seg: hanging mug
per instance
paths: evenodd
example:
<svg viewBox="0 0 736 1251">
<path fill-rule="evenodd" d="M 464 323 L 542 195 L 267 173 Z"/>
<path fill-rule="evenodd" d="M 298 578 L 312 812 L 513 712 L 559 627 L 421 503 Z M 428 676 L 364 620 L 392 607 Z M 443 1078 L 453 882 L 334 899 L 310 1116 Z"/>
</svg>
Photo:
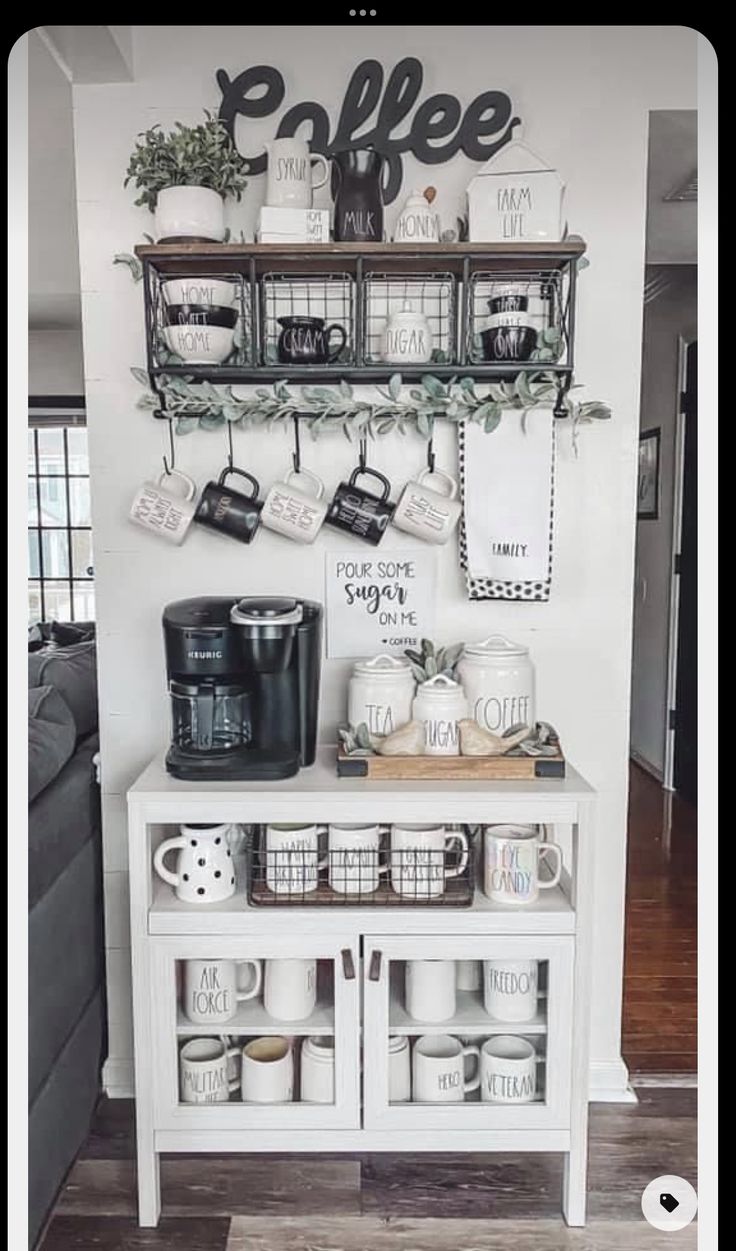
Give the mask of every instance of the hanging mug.
<svg viewBox="0 0 736 1251">
<path fill-rule="evenodd" d="M 203 491 L 195 512 L 194 522 L 245 543 L 251 542 L 260 524 L 263 501 L 257 499 L 259 484 L 256 478 L 248 472 L 233 466 L 227 466 L 216 481 L 209 481 Z M 239 475 L 251 485 L 252 491 L 250 496 L 226 486 L 226 480 L 232 475 Z"/>
<path fill-rule="evenodd" d="M 146 481 L 137 491 L 130 508 L 129 520 L 177 546 L 182 543 L 194 518 L 196 507 L 194 500 L 196 488 L 193 479 L 178 471 L 162 472 L 156 481 Z"/>
<path fill-rule="evenodd" d="M 360 538 L 373 545 L 377 545 L 381 540 L 393 515 L 395 506 L 388 501 L 391 485 L 385 476 L 376 470 L 360 466 L 353 471 L 348 481 L 340 483 L 330 504 L 325 519 L 326 523 L 354 537 Z M 378 497 L 355 484 L 360 476 L 371 476 L 381 483 L 383 493 Z"/>
<path fill-rule="evenodd" d="M 444 544 L 451 536 L 460 518 L 463 507 L 457 498 L 458 484 L 452 476 L 441 470 L 427 468 L 406 485 L 397 503 L 392 522 L 395 527 L 422 540 L 435 544 Z M 441 492 L 427 485 L 427 480 L 434 477 L 446 488 Z"/>
<path fill-rule="evenodd" d="M 300 543 L 313 543 L 326 516 L 327 504 L 323 499 L 324 485 L 317 475 L 304 468 L 290 470 L 282 480 L 272 485 L 265 497 L 261 514 L 262 524 L 273 531 Z M 311 487 L 309 492 L 293 484 L 301 478 Z"/>
</svg>

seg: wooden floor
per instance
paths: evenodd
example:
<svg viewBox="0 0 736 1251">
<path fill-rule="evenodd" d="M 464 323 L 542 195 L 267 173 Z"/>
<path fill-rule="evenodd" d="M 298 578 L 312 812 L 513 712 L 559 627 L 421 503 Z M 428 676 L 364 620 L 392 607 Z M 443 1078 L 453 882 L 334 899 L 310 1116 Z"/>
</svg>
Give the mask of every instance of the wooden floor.
<svg viewBox="0 0 736 1251">
<path fill-rule="evenodd" d="M 631 1074 L 694 1073 L 697 1068 L 697 834 L 696 809 L 662 788 L 647 772 L 632 764 L 630 786 L 622 1054 Z"/>
<path fill-rule="evenodd" d="M 157 1230 L 139 1230 L 135 1218 L 134 1167 L 134 1114 L 132 1101 L 102 1099 L 90 1137 L 64 1188 L 41 1245 L 41 1251 L 510 1251 L 672 1251 L 672 1236 L 658 1233 L 644 1222 L 640 1207 L 641 1190 L 657 1175 L 674 1172 L 696 1185 L 696 1093 L 693 1089 L 641 1089 L 638 1105 L 598 1104 L 591 1107 L 589 1222 L 585 1229 L 567 1230 L 560 1216 L 562 1156 L 440 1155 L 418 1158 L 407 1155 L 334 1156 L 165 1156 L 162 1167 L 163 1217 Z M 679 1251 L 695 1251 L 695 1224 L 675 1237 Z"/>
</svg>

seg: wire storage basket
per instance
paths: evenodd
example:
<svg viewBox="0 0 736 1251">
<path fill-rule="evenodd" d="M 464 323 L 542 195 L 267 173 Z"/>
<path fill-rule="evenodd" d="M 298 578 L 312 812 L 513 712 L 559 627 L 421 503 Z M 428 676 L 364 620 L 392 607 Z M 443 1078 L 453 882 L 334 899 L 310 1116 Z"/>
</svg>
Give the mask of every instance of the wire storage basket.
<svg viewBox="0 0 736 1251">
<path fill-rule="evenodd" d="M 562 270 L 498 272 L 477 271 L 469 278 L 465 353 L 470 363 L 502 365 L 508 364 L 512 373 L 520 363 L 537 364 L 541 372 L 549 364 L 565 365 L 569 363 L 569 279 Z"/>
<path fill-rule="evenodd" d="M 267 845 L 266 827 L 253 827 L 247 849 L 248 877 L 248 900 L 251 905 L 267 907 L 322 906 L 469 907 L 474 899 L 477 855 L 474 836 L 469 827 L 450 827 L 464 830 L 468 841 L 468 854 L 457 840 L 449 840 L 445 848 L 437 851 L 425 848 L 392 849 L 385 834 L 385 845 L 376 850 L 367 848 L 333 851 L 270 849 Z"/>
<path fill-rule="evenodd" d="M 426 318 L 431 336 L 432 350 L 431 363 L 453 364 L 457 358 L 457 285 L 455 277 L 449 273 L 418 274 L 371 274 L 363 280 L 364 360 L 366 364 L 379 364 L 385 361 L 384 351 L 386 326 L 391 315 L 402 311 L 406 304 Z"/>
<path fill-rule="evenodd" d="M 246 366 L 252 362 L 254 342 L 249 284 L 242 273 L 184 273 L 168 272 L 160 275 L 151 268 L 147 306 L 152 364 L 161 369 L 173 366 L 200 365 Z"/>
<path fill-rule="evenodd" d="M 309 360 L 291 362 L 280 357 L 279 344 L 285 330 L 284 319 L 318 319 L 326 330 L 333 331 L 326 339 L 329 346 L 326 360 L 314 363 L 351 365 L 356 361 L 355 303 L 354 284 L 351 274 L 343 273 L 311 274 L 307 277 L 278 273 L 266 273 L 259 282 L 261 343 L 260 348 L 261 363 L 265 365 L 279 364 L 309 370 Z M 333 327 L 340 327 L 344 333 L 342 346 L 335 336 Z"/>
</svg>

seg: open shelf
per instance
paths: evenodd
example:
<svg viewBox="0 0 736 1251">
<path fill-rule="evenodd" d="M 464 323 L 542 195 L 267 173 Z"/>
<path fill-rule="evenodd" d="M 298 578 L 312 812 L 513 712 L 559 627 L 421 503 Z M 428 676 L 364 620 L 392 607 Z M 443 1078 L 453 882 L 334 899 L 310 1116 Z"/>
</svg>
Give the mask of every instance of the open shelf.
<svg viewBox="0 0 736 1251">
<path fill-rule="evenodd" d="M 276 914 L 248 904 L 242 867 L 236 866 L 238 885 L 235 895 L 224 901 L 208 904 L 187 904 L 178 899 L 171 887 L 160 881 L 154 882 L 153 899 L 149 914 L 149 933 L 159 935 L 234 935 L 257 934 L 263 931 L 266 917 Z M 575 913 L 564 891 L 559 886 L 542 892 L 536 903 L 525 905 L 501 905 L 493 902 L 477 891 L 471 908 L 442 910 L 445 929 L 449 920 L 464 932 L 492 935 L 512 933 L 573 933 L 575 928 Z M 340 906 L 282 908 L 279 912 L 280 924 L 287 922 L 311 933 L 316 926 L 323 933 L 341 932 L 352 926 L 364 933 L 376 934 L 388 931 L 407 933 L 436 933 L 438 909 L 420 906 L 354 907 Z"/>
<path fill-rule="evenodd" d="M 224 1033 L 231 1036 L 282 1036 L 333 1035 L 335 1031 L 333 1002 L 320 997 L 312 1014 L 307 1018 L 297 1021 L 277 1021 L 267 1013 L 262 1002 L 254 1000 L 240 1004 L 236 1015 L 224 1025 L 194 1024 L 178 1008 L 176 1031 L 179 1036 L 210 1036 L 214 1033 Z"/>
<path fill-rule="evenodd" d="M 539 1012 L 531 1021 L 523 1022 L 496 1021 L 484 1011 L 482 992 L 457 991 L 456 1015 L 446 1021 L 435 1023 L 426 1023 L 409 1016 L 406 1010 L 398 987 L 392 987 L 389 1003 L 389 1031 L 391 1035 L 403 1035 L 412 1036 L 449 1034 L 455 1036 L 473 1035 L 490 1036 L 494 1034 L 537 1035 L 547 1033 L 546 1012 Z"/>
</svg>

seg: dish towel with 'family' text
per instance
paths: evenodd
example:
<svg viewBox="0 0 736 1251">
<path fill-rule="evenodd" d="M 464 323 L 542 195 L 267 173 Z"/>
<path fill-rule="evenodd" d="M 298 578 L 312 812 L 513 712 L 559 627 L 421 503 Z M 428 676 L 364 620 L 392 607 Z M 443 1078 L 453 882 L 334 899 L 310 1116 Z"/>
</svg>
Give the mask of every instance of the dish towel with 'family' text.
<svg viewBox="0 0 736 1251">
<path fill-rule="evenodd" d="M 459 424 L 459 464 L 464 511 L 460 533 L 460 553 L 470 599 L 549 600 L 551 580 L 554 488 L 554 418 L 550 408 L 535 408 L 524 413 L 507 408 L 494 432 L 486 433 L 481 424 L 466 422 Z"/>
</svg>

